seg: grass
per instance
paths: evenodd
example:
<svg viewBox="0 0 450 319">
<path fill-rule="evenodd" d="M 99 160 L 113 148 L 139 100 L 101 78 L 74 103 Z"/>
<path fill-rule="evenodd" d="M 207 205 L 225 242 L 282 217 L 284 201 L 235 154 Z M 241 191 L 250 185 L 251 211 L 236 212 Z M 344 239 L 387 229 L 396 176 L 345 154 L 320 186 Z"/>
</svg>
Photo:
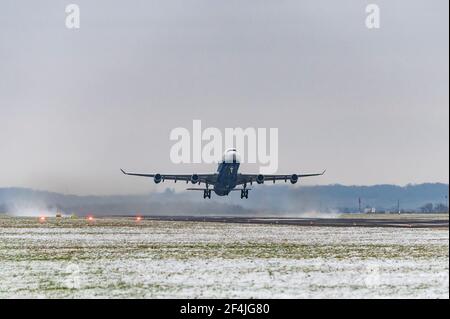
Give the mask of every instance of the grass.
<svg viewBox="0 0 450 319">
<path fill-rule="evenodd" d="M 292 226 L 156 221 L 147 220 L 137 223 L 131 219 L 98 219 L 91 223 L 81 219 L 49 219 L 40 224 L 37 218 L 2 218 L 0 225 L 0 297 L 70 297 L 142 298 L 147 297 L 225 297 L 239 298 L 316 297 L 338 298 L 343 297 L 379 297 L 448 298 L 449 229 L 421 229 L 304 227 Z M 78 283 L 74 288 L 70 282 Z"/>
</svg>

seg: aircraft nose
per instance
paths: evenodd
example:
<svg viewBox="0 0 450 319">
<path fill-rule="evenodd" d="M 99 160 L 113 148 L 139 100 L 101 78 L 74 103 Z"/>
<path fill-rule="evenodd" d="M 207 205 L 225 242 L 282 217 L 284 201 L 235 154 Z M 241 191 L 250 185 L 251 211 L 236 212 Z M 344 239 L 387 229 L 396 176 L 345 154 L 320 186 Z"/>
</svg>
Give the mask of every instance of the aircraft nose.
<svg viewBox="0 0 450 319">
<path fill-rule="evenodd" d="M 240 158 L 239 153 L 235 150 L 237 149 L 227 149 L 224 154 L 223 161 L 227 163 L 238 163 L 240 162 Z"/>
</svg>

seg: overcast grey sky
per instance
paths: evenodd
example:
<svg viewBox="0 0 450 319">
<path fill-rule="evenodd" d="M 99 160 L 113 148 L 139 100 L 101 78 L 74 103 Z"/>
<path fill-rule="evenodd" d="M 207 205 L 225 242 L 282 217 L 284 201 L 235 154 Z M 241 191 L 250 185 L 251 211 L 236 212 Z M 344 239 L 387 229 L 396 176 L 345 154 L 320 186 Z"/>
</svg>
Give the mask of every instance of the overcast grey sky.
<svg viewBox="0 0 450 319">
<path fill-rule="evenodd" d="M 216 169 L 210 165 L 175 165 L 169 161 L 169 132 L 177 126 L 191 128 L 193 119 L 201 119 L 205 127 L 279 127 L 279 173 L 328 170 L 325 176 L 302 182 L 309 184 L 355 184 L 449 182 L 449 85 L 448 0 L 420 1 L 403 0 L 389 1 L 212 0 L 106 1 L 34 1 L 2 0 L 0 11 L 0 187 L 19 186 L 81 194 L 139 193 L 166 188 L 149 180 L 122 176 L 119 167 L 137 171 L 171 173 L 209 172 Z M 65 27 L 65 6 L 71 2 L 79 4 L 81 11 L 81 29 L 72 31 Z M 365 27 L 365 8 L 368 3 L 377 3 L 381 10 L 381 29 L 371 31 Z M 253 172 L 258 168 L 244 164 L 244 169 Z"/>
</svg>

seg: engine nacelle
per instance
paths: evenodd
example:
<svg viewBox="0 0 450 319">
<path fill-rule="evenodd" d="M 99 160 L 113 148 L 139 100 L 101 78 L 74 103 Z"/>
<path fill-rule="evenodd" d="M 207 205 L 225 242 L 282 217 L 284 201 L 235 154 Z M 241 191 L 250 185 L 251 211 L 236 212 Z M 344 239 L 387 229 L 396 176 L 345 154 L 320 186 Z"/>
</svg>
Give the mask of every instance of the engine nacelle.
<svg viewBox="0 0 450 319">
<path fill-rule="evenodd" d="M 161 182 L 162 181 L 162 177 L 161 174 L 156 174 L 154 177 L 154 182 L 157 184 Z"/>
<path fill-rule="evenodd" d="M 297 174 L 293 174 L 292 176 L 291 174 L 290 181 L 293 185 L 294 184 L 297 183 L 298 179 L 298 175 Z"/>
<path fill-rule="evenodd" d="M 264 175 L 260 174 L 258 176 L 257 174 L 256 181 L 258 184 L 263 184 L 264 182 Z"/>
<path fill-rule="evenodd" d="M 199 182 L 199 176 L 197 174 L 193 174 L 191 177 L 191 179 L 190 179 L 192 184 L 195 184 Z"/>
</svg>

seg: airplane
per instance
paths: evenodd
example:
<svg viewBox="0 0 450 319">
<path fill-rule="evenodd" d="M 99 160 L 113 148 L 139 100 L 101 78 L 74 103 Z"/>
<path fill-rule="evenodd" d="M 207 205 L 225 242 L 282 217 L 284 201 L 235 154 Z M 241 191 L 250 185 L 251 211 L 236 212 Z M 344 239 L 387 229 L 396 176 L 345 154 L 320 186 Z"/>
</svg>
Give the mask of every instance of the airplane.
<svg viewBox="0 0 450 319">
<path fill-rule="evenodd" d="M 262 184 L 266 181 L 273 181 L 284 180 L 286 183 L 288 179 L 293 185 L 301 178 L 315 176 L 320 176 L 324 174 L 326 170 L 320 173 L 283 175 L 244 174 L 238 173 L 240 162 L 239 155 L 236 149 L 232 148 L 225 151 L 222 161 L 220 162 L 216 173 L 208 174 L 193 174 L 189 175 L 169 174 L 152 174 L 130 173 L 121 169 L 122 173 L 126 175 L 145 177 L 152 177 L 157 184 L 166 180 L 172 180 L 176 183 L 178 181 L 184 181 L 187 183 L 198 184 L 205 183 L 205 188 L 188 188 L 185 190 L 203 191 L 203 198 L 211 199 L 211 191 L 210 186 L 212 185 L 215 194 L 219 196 L 227 196 L 232 191 L 241 191 L 241 199 L 248 199 L 248 193 L 251 188 L 247 188 L 248 184 L 253 185 L 253 183 Z M 243 186 L 237 188 L 238 184 Z"/>
</svg>

